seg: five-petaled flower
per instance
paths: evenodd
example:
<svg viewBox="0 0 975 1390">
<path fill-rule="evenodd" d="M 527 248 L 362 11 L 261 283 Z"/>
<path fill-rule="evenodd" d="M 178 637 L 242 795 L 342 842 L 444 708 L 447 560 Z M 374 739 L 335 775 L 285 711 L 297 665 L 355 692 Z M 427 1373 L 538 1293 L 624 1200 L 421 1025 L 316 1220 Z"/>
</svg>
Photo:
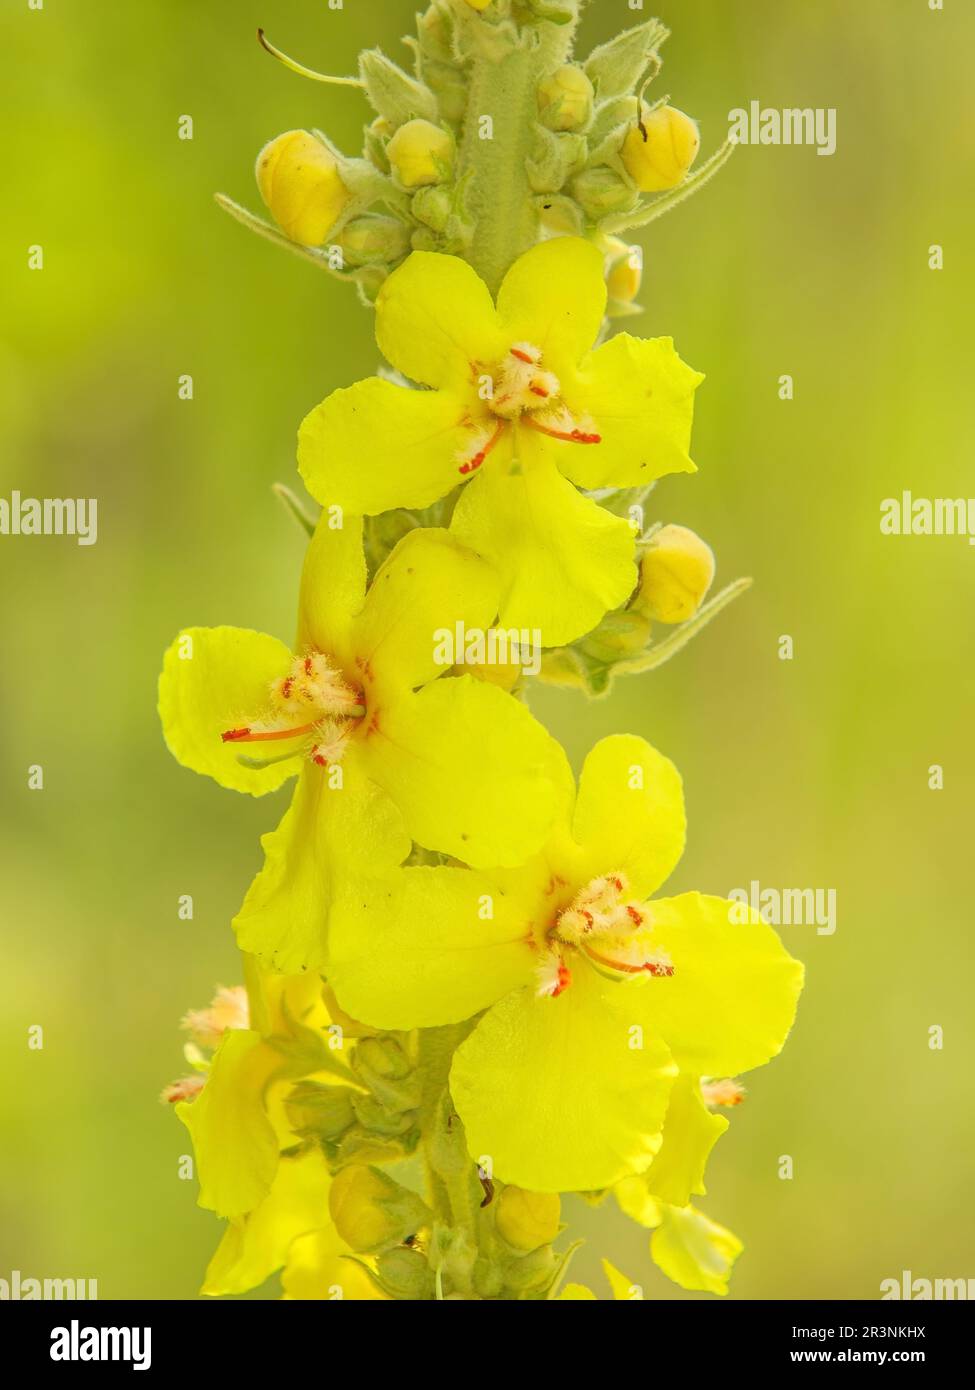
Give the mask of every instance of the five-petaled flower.
<svg viewBox="0 0 975 1390">
<path fill-rule="evenodd" d="M 520 869 L 480 872 L 453 867 L 401 869 L 360 895 L 356 920 L 340 912 L 333 927 L 329 978 L 343 1009 L 381 1028 L 426 1027 L 457 1022 L 487 1010 L 454 1056 L 450 1088 L 473 1154 L 490 1154 L 498 1177 L 537 1191 L 596 1190 L 650 1166 L 658 1152 L 676 1075 L 727 1077 L 769 1061 L 782 1047 L 794 1017 L 803 971 L 760 917 L 734 926 L 728 901 L 695 893 L 647 901 L 678 862 L 684 845 L 685 821 L 681 781 L 673 764 L 636 736 L 618 735 L 601 740 L 587 757 L 573 807 L 569 800 L 545 848 Z"/>
<path fill-rule="evenodd" d="M 263 838 L 265 861 L 234 923 L 239 945 L 286 973 L 323 964 L 331 906 L 359 875 L 395 868 L 410 853 L 411 841 L 476 864 L 519 863 L 542 844 L 555 815 L 563 755 L 522 703 L 471 675 L 451 676 L 435 660 L 432 633 L 441 625 L 490 626 L 498 607 L 498 581 L 491 568 L 443 530 L 415 530 L 403 538 L 367 589 L 361 522 L 346 517 L 344 527 L 333 530 L 325 517 L 310 544 L 303 572 L 296 651 L 265 634 L 236 628 L 187 629 L 168 650 L 160 683 L 160 711 L 167 743 L 178 761 L 232 789 L 260 795 L 299 775 L 294 798 L 278 829 Z"/>
<path fill-rule="evenodd" d="M 606 304 L 602 255 L 593 244 L 577 238 L 558 238 L 533 247 L 515 262 L 501 286 L 496 308 L 487 287 L 467 263 L 455 257 L 417 251 L 386 280 L 377 300 L 377 340 L 386 357 L 401 373 L 433 390 L 410 390 L 376 377 L 332 394 L 304 420 L 299 436 L 299 467 L 310 490 L 320 502 L 370 516 L 394 508 L 424 508 L 466 482 L 453 510 L 451 531 L 497 567 L 501 580 L 501 625 L 542 630 L 544 646 L 567 643 L 595 626 L 607 611 L 624 602 L 636 585 L 633 527 L 580 491 L 641 486 L 669 473 L 695 469 L 688 456 L 694 391 L 701 377 L 680 361 L 669 338 L 642 340 L 622 333 L 590 352 L 601 330 Z"/>
</svg>

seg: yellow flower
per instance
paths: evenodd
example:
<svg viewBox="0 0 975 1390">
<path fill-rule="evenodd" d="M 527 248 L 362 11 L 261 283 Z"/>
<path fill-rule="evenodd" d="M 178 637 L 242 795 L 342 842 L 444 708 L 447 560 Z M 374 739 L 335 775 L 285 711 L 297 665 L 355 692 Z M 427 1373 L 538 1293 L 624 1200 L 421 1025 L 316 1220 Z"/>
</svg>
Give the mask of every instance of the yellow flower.
<svg viewBox="0 0 975 1390">
<path fill-rule="evenodd" d="M 299 435 L 299 468 L 318 501 L 370 516 L 397 507 L 424 508 L 464 483 L 451 523 L 451 532 L 493 564 L 501 578 L 500 625 L 540 631 L 543 645 L 560 645 L 591 629 L 635 589 L 634 534 L 629 522 L 606 511 L 581 490 L 644 485 L 669 472 L 694 470 L 688 452 L 694 390 L 702 378 L 679 359 L 670 339 L 641 340 L 622 333 L 589 352 L 601 328 L 607 299 L 602 253 L 591 243 L 577 238 L 556 238 L 528 250 L 507 273 L 495 307 L 487 287 L 464 260 L 437 254 L 416 252 L 386 280 L 377 300 L 377 339 L 385 355 L 404 375 L 436 389 L 409 390 L 377 377 L 333 394 L 305 419 Z"/>
<path fill-rule="evenodd" d="M 573 806 L 570 796 L 544 850 L 519 869 L 476 873 L 460 867 L 407 868 L 362 888 L 357 916 L 334 921 L 329 979 L 343 1008 L 382 1028 L 401 1029 L 457 1023 L 485 1011 L 454 1057 L 450 1088 L 473 1154 L 491 1156 L 497 1177 L 536 1192 L 599 1189 L 660 1162 L 654 1179 L 670 1198 L 694 1191 L 723 1120 L 705 1112 L 699 1094 L 682 1098 L 680 1136 L 659 1160 L 678 1075 L 726 1077 L 766 1062 L 779 1051 L 792 1025 L 803 968 L 787 954 L 775 932 L 756 916 L 739 925 L 730 902 L 696 893 L 650 898 L 680 860 L 686 826 L 680 777 L 671 763 L 638 737 L 618 735 L 601 740 L 587 757 Z"/>
<path fill-rule="evenodd" d="M 621 150 L 622 163 L 641 192 L 655 192 L 673 188 L 682 182 L 698 153 L 700 141 L 697 125 L 690 117 L 673 107 L 666 106 L 650 112 L 642 111 L 640 123 L 628 131 Z"/>
<path fill-rule="evenodd" d="M 257 159 L 256 176 L 261 196 L 275 220 L 288 237 L 302 245 L 321 246 L 339 219 L 351 196 L 342 180 L 338 161 L 322 142 L 303 130 L 292 130 L 274 139 L 263 148 Z"/>
<path fill-rule="evenodd" d="M 543 842 L 556 811 L 562 760 L 559 748 L 524 706 L 496 687 L 438 664 L 433 634 L 439 626 L 486 630 L 498 609 L 498 580 L 488 566 L 441 529 L 415 530 L 404 537 L 367 589 L 361 522 L 350 518 L 334 531 L 326 514 L 309 546 L 303 577 L 295 652 L 273 637 L 237 628 L 187 629 L 166 654 L 160 685 L 160 713 L 169 749 L 182 764 L 238 791 L 261 796 L 297 775 L 294 798 L 277 830 L 264 837 L 265 863 L 234 922 L 240 946 L 288 973 L 324 964 L 331 909 L 357 876 L 397 866 L 411 850 L 411 840 L 469 862 L 517 864 Z"/>
</svg>

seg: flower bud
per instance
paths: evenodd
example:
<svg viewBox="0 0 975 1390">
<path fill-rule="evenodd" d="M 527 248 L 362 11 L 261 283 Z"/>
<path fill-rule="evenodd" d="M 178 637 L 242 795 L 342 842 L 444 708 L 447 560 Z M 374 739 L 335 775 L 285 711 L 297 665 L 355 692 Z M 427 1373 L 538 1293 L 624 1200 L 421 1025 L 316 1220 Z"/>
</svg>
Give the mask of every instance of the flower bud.
<svg viewBox="0 0 975 1390">
<path fill-rule="evenodd" d="M 421 51 L 425 57 L 431 57 L 444 62 L 451 62 L 453 57 L 451 42 L 452 38 L 452 22 L 450 16 L 436 3 L 432 3 L 427 11 L 417 16 L 417 31 Z"/>
<path fill-rule="evenodd" d="M 545 1245 L 522 1256 L 514 1259 L 505 1267 L 503 1275 L 506 1289 L 518 1293 L 538 1289 L 552 1281 L 558 1268 L 558 1260 L 550 1245 Z"/>
<path fill-rule="evenodd" d="M 673 188 L 682 182 L 698 153 L 700 140 L 697 124 L 689 117 L 674 107 L 666 106 L 649 112 L 643 111 L 641 122 L 628 131 L 620 151 L 623 164 L 641 192 L 655 192 Z"/>
<path fill-rule="evenodd" d="M 650 617 L 660 622 L 671 624 L 683 622 L 694 616 L 710 587 L 715 573 L 714 555 L 709 546 L 691 530 L 677 525 L 668 525 L 656 533 L 642 561 L 640 585 L 635 606 L 642 607 Z"/>
<path fill-rule="evenodd" d="M 612 169 L 605 165 L 582 171 L 573 179 L 571 189 L 573 196 L 592 219 L 597 220 L 610 213 L 630 211 L 634 208 L 638 200 L 631 187 Z"/>
<path fill-rule="evenodd" d="M 509 1185 L 501 1192 L 495 1219 L 497 1231 L 510 1246 L 522 1252 L 531 1252 L 555 1239 L 559 1231 L 561 1206 L 558 1194 L 536 1193 Z"/>
<path fill-rule="evenodd" d="M 399 1246 L 380 1255 L 377 1261 L 376 1272 L 384 1286 L 400 1300 L 432 1300 L 435 1293 L 435 1277 L 426 1257 L 417 1250 L 406 1246 Z"/>
<path fill-rule="evenodd" d="M 352 1103 L 359 1093 L 350 1087 L 331 1085 L 306 1080 L 294 1086 L 285 1103 L 285 1111 L 291 1128 L 301 1137 L 313 1137 L 329 1140 L 338 1139 L 356 1120 Z"/>
<path fill-rule="evenodd" d="M 539 211 L 539 221 L 542 232 L 549 236 L 563 235 L 582 236 L 585 229 L 585 219 L 581 208 L 575 200 L 565 195 L 555 194 L 536 199 L 536 205 Z"/>
<path fill-rule="evenodd" d="M 492 2 L 492 0 L 466 0 L 467 5 L 474 10 L 481 12 L 487 9 Z"/>
<path fill-rule="evenodd" d="M 405 224 L 393 217 L 382 215 L 365 215 L 348 222 L 335 239 L 335 244 L 341 248 L 346 262 L 354 267 L 377 264 L 390 264 L 408 253 L 410 242 L 410 233 Z"/>
<path fill-rule="evenodd" d="M 417 190 L 412 199 L 411 210 L 414 216 L 427 227 L 439 233 L 444 233 L 454 210 L 454 200 L 449 189 L 435 184 Z"/>
<path fill-rule="evenodd" d="M 424 119 L 413 119 L 399 127 L 386 148 L 386 154 L 392 170 L 402 187 L 409 189 L 445 182 L 452 176 L 454 155 L 454 140 L 448 132 Z"/>
<path fill-rule="evenodd" d="M 586 654 L 607 665 L 617 663 L 642 651 L 650 640 L 651 628 L 650 619 L 641 612 L 629 609 L 608 614 L 593 632 L 586 636 L 582 645 Z"/>
<path fill-rule="evenodd" d="M 329 1194 L 329 1209 L 332 1221 L 340 1237 L 356 1253 L 376 1253 L 400 1244 L 428 1221 L 429 1213 L 420 1198 L 376 1168 L 353 1164 L 339 1170 L 331 1184 Z"/>
<path fill-rule="evenodd" d="M 293 241 L 306 246 L 322 246 L 352 196 L 341 178 L 339 162 L 323 143 L 303 130 L 294 130 L 281 135 L 264 146 L 257 159 L 256 178 L 262 198 L 281 230 Z"/>
<path fill-rule="evenodd" d="M 592 83 L 582 68 L 573 64 L 566 64 L 540 82 L 537 91 L 537 97 L 540 121 L 553 131 L 581 131 L 588 123 L 593 113 L 594 91 Z"/>
<path fill-rule="evenodd" d="M 620 238 L 606 237 L 604 243 L 606 266 L 606 282 L 610 299 L 625 304 L 632 303 L 639 292 L 642 280 L 642 248 L 628 244 Z"/>
</svg>

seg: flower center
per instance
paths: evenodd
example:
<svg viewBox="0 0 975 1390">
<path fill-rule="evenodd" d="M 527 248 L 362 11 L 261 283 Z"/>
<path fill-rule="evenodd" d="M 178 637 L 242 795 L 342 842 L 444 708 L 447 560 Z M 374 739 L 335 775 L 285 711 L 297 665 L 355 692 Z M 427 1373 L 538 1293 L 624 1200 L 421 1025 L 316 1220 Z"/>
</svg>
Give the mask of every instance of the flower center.
<svg viewBox="0 0 975 1390">
<path fill-rule="evenodd" d="M 655 946 L 648 908 L 632 901 L 625 875 L 617 873 L 594 879 L 578 892 L 571 904 L 560 912 L 549 932 L 538 970 L 538 995 L 557 997 L 572 983 L 572 957 L 582 956 L 602 976 L 617 982 L 647 975 L 661 977 L 674 975 L 674 968 L 667 953 Z"/>
<path fill-rule="evenodd" d="M 365 713 L 362 691 L 352 687 L 324 653 L 313 652 L 307 655 L 295 657 L 287 674 L 270 685 L 268 708 L 247 725 L 226 730 L 221 736 L 224 743 L 250 744 L 300 739 L 307 745 L 308 756 L 320 767 L 340 762 L 350 736 Z M 295 756 L 293 748 L 282 757 Z"/>
<path fill-rule="evenodd" d="M 601 436 L 595 431 L 592 420 L 578 420 L 569 410 L 562 398 L 560 381 L 556 375 L 544 367 L 542 350 L 527 342 L 515 343 L 489 376 L 492 386 L 486 401 L 487 413 L 479 419 L 468 417 L 463 423 L 471 432 L 471 443 L 460 452 L 459 472 L 466 476 L 477 470 L 500 440 L 506 428 L 515 422 L 556 439 L 578 444 L 600 444 Z M 476 377 L 480 374 L 477 364 L 472 369 Z"/>
</svg>

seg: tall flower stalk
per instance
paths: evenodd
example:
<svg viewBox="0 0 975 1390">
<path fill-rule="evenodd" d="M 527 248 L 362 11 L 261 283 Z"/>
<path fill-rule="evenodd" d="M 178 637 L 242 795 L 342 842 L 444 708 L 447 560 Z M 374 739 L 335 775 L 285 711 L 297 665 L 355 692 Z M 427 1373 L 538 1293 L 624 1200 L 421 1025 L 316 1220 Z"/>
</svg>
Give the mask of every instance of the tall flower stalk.
<svg viewBox="0 0 975 1390">
<path fill-rule="evenodd" d="M 376 340 L 392 371 L 334 392 L 303 421 L 297 462 L 320 514 L 278 489 L 309 534 L 294 643 L 237 628 L 184 629 L 165 657 L 159 704 L 168 746 L 182 763 L 232 789 L 259 796 L 297 778 L 291 808 L 263 841 L 266 861 L 234 919 L 245 985 L 186 1015 L 188 1075 L 166 1089 L 194 1141 L 202 1204 L 228 1223 L 202 1287 L 211 1296 L 245 1291 L 280 1269 L 285 1298 L 586 1299 L 595 1295 L 565 1278 L 576 1243 L 562 1233 L 561 1194 L 613 1201 L 649 1231 L 655 1263 L 682 1287 L 722 1294 L 741 1243 L 695 1207 L 710 1152 L 745 1093 L 736 1075 L 773 1058 L 790 1031 L 803 974 L 766 923 L 713 896 L 657 896 L 685 844 L 684 796 L 677 768 L 644 740 L 620 733 L 594 745 L 578 778 L 524 701 L 533 678 L 573 686 L 589 698 L 672 657 L 748 584 L 742 580 L 709 599 L 715 557 L 692 531 L 647 518 L 655 479 L 688 470 L 694 392 L 701 379 L 665 340 L 611 332 L 638 309 L 642 256 L 619 235 L 653 221 L 699 188 L 729 156 L 725 145 L 692 172 L 700 142 L 692 119 L 650 92 L 667 30 L 655 19 L 625 31 L 581 60 L 573 54 L 581 0 L 435 0 L 418 19 L 411 73 L 371 49 L 353 77 L 314 73 L 260 36 L 271 55 L 308 78 L 362 89 L 375 110 L 360 157 L 348 157 L 317 129 L 284 132 L 259 153 L 256 179 L 271 221 L 219 198 L 240 221 L 356 287 L 376 313 Z M 632 1297 L 631 1280 L 606 1263 L 613 1297 Z"/>
</svg>

